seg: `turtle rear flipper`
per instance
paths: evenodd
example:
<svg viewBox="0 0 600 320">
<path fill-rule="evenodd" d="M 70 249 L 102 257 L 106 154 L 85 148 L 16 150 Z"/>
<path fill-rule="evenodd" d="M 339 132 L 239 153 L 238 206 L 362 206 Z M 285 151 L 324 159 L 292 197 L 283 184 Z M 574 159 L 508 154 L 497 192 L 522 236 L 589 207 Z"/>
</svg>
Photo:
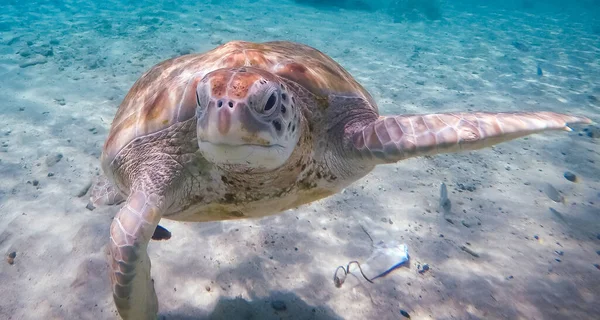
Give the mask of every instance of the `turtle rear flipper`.
<svg viewBox="0 0 600 320">
<path fill-rule="evenodd" d="M 94 179 L 90 193 L 90 198 L 86 208 L 93 211 L 96 207 L 103 205 L 117 205 L 125 201 L 125 197 L 109 182 L 105 175 L 100 175 Z"/>
<path fill-rule="evenodd" d="M 152 240 L 169 240 L 171 237 L 171 232 L 169 231 L 165 228 L 159 225 L 158 224 L 152 236 Z"/>
</svg>

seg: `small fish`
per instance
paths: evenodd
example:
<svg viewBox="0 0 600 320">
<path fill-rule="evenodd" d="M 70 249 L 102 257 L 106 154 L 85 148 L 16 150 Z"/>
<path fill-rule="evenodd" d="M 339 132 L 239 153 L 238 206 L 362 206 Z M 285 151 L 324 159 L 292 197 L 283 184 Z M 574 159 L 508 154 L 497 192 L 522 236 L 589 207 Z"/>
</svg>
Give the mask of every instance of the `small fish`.
<svg viewBox="0 0 600 320">
<path fill-rule="evenodd" d="M 445 184 L 446 183 L 442 183 L 440 187 L 440 207 L 444 212 L 445 213 L 449 213 L 451 209 L 451 202 L 448 198 L 447 188 Z"/>
<path fill-rule="evenodd" d="M 405 317 L 409 319 L 411 319 L 410 315 L 409 314 L 409 313 L 404 310 L 400 310 L 400 314 Z"/>
<path fill-rule="evenodd" d="M 539 76 L 543 76 L 543 71 L 542 69 L 538 64 L 537 69 L 537 75 Z"/>
<path fill-rule="evenodd" d="M 564 198 L 551 184 L 548 183 L 544 184 L 543 189 L 544 193 L 552 200 L 559 203 L 564 203 Z"/>
</svg>

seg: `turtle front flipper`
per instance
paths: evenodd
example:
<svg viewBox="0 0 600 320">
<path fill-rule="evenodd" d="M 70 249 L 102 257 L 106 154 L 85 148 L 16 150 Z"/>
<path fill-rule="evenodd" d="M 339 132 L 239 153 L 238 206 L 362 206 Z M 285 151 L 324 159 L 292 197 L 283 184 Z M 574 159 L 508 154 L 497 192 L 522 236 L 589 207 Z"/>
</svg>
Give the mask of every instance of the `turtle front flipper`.
<svg viewBox="0 0 600 320">
<path fill-rule="evenodd" d="M 376 163 L 391 163 L 411 157 L 480 149 L 528 135 L 548 130 L 570 130 L 567 123 L 590 123 L 591 121 L 584 117 L 573 116 L 550 112 L 507 112 L 499 113 L 478 112 L 474 113 L 451 113 L 416 115 L 406 115 L 381 117 L 350 135 L 351 144 L 360 155 L 372 160 Z"/>
<path fill-rule="evenodd" d="M 97 207 L 101 205 L 116 205 L 122 203 L 126 199 L 108 179 L 105 175 L 100 175 L 95 178 L 92 184 L 89 201 L 86 207 L 90 210 L 93 210 Z"/>
<path fill-rule="evenodd" d="M 156 196 L 139 191 L 134 191 L 128 198 L 126 203 L 116 215 L 110 227 L 109 259 L 110 271 L 110 278 L 113 296 L 118 312 L 123 319 L 155 319 L 158 311 L 158 303 L 150 271 L 151 265 L 147 250 L 148 244 L 156 229 L 161 216 L 160 204 Z"/>
</svg>

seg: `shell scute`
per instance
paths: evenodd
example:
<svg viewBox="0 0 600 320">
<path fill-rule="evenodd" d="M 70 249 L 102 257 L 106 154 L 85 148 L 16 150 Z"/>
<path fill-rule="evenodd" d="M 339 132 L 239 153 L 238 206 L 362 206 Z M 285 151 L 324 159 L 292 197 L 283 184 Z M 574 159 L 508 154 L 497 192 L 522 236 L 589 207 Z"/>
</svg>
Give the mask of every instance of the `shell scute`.
<svg viewBox="0 0 600 320">
<path fill-rule="evenodd" d="M 376 109 L 375 103 L 367 91 L 353 79 L 351 75 L 332 59 L 314 48 L 301 44 L 282 41 L 259 43 L 240 41 L 232 41 L 201 54 L 191 54 L 166 60 L 152 67 L 136 81 L 120 105 L 115 117 L 108 137 L 105 143 L 102 158 L 103 165 L 111 162 L 122 148 L 135 139 L 164 129 L 176 123 L 188 120 L 195 116 L 196 100 L 195 96 L 197 83 L 207 74 L 220 68 L 238 68 L 246 66 L 262 69 L 294 82 L 316 95 L 318 99 L 326 99 L 329 94 L 355 95 L 364 98 Z M 212 83 L 226 85 L 221 80 Z"/>
</svg>

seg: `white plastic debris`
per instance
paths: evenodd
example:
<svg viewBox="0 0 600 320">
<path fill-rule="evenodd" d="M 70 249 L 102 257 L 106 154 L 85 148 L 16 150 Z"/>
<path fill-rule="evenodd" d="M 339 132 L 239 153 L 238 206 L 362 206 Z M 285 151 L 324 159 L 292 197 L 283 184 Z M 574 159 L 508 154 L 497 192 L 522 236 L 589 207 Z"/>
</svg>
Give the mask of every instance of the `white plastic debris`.
<svg viewBox="0 0 600 320">
<path fill-rule="evenodd" d="M 374 245 L 374 250 L 372 254 L 364 263 L 360 263 L 357 261 L 351 261 L 345 269 L 343 266 L 337 267 L 334 277 L 334 284 L 339 288 L 344 282 L 348 273 L 351 273 L 358 277 L 362 276 L 365 279 L 370 282 L 378 278 L 385 276 L 409 260 L 408 247 L 404 244 L 400 244 L 395 241 L 387 243 L 381 241 Z"/>
</svg>

